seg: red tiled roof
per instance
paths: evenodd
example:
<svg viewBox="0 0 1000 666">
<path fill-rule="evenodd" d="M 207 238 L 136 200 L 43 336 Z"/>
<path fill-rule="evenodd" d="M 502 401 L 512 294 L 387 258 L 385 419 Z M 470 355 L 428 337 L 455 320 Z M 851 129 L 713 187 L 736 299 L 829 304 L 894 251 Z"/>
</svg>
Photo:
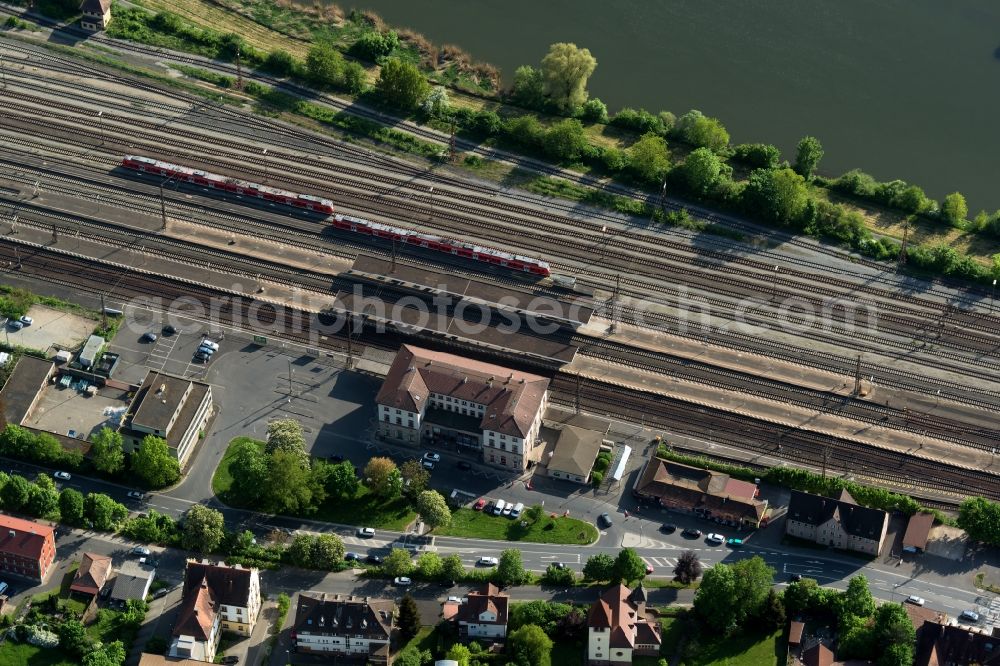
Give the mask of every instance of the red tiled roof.
<svg viewBox="0 0 1000 666">
<path fill-rule="evenodd" d="M 832 666 L 834 659 L 833 652 L 822 643 L 817 643 L 803 652 L 801 660 L 805 666 Z"/>
<path fill-rule="evenodd" d="M 7 553 L 40 561 L 45 541 L 50 538 L 54 539 L 54 533 L 51 527 L 31 521 L 0 514 L 0 553 Z"/>
<path fill-rule="evenodd" d="M 431 393 L 474 402 L 485 407 L 480 428 L 522 438 L 526 436 L 541 406 L 549 381 L 543 377 L 451 354 L 403 345 L 397 354 L 376 399 L 378 404 L 419 413 L 427 403 Z"/>
<path fill-rule="evenodd" d="M 804 629 L 804 623 L 799 621 L 791 621 L 789 629 L 789 634 L 788 643 L 791 645 L 800 645 Z"/>
<path fill-rule="evenodd" d="M 211 589 L 208 585 L 207 580 L 203 578 L 196 591 L 192 591 L 183 599 L 179 617 L 173 632 L 175 636 L 188 635 L 200 641 L 208 641 L 217 613 L 217 604 Z"/>
<path fill-rule="evenodd" d="M 457 610 L 456 619 L 460 622 L 464 621 L 472 623 L 506 625 L 508 621 L 508 595 L 502 594 L 496 585 L 489 583 L 482 589 L 469 591 L 465 601 Z M 496 616 L 496 621 L 486 622 L 480 619 L 480 615 L 488 610 Z"/>
<path fill-rule="evenodd" d="M 903 546 L 910 546 L 922 550 L 926 547 L 930 532 L 933 526 L 935 518 L 932 513 L 918 512 L 913 515 L 909 520 L 902 542 Z"/>
<path fill-rule="evenodd" d="M 81 562 L 70 587 L 70 590 L 93 594 L 98 593 L 107 581 L 112 567 L 112 558 L 110 557 L 88 552 L 83 554 Z"/>
</svg>

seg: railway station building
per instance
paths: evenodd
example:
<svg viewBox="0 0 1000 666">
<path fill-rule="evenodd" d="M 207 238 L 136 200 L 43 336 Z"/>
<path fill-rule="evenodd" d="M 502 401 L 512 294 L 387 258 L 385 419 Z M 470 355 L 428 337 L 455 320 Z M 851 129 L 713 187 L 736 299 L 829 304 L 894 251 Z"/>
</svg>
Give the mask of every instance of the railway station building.
<svg viewBox="0 0 1000 666">
<path fill-rule="evenodd" d="M 539 461 L 544 447 L 539 437 L 543 414 L 547 406 L 549 380 L 543 377 L 447 353 L 405 345 L 398 351 L 376 400 L 378 408 L 377 434 L 381 438 L 415 446 L 447 447 L 477 455 L 486 464 L 518 472 Z"/>
<path fill-rule="evenodd" d="M 884 544 L 890 518 L 886 511 L 862 506 L 844 489 L 835 499 L 792 489 L 786 519 L 786 534 L 825 546 L 875 555 L 880 553 Z"/>
</svg>

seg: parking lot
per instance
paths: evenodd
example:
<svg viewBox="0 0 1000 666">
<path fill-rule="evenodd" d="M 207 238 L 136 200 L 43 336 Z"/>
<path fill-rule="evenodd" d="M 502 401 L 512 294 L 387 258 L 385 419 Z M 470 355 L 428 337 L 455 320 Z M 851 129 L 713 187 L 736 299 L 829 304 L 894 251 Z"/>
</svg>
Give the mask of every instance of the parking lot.
<svg viewBox="0 0 1000 666">
<path fill-rule="evenodd" d="M 86 317 L 41 305 L 34 305 L 30 309 L 27 315 L 33 319 L 32 324 L 15 331 L 8 321 L 4 323 L 4 338 L 8 345 L 15 345 L 44 351 L 54 346 L 63 349 L 75 349 L 81 346 L 92 333 L 99 322 Z"/>
</svg>

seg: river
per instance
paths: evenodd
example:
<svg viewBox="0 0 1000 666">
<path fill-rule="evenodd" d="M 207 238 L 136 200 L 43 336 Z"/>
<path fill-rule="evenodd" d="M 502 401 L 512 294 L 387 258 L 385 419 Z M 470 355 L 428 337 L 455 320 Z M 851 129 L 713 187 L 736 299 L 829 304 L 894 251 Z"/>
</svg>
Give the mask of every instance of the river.
<svg viewBox="0 0 1000 666">
<path fill-rule="evenodd" d="M 681 114 L 692 107 L 722 119 L 734 141 L 775 143 L 791 161 L 798 138 L 809 133 L 821 139 L 826 152 L 819 171 L 830 176 L 858 166 L 881 180 L 900 178 L 920 185 L 935 199 L 957 189 L 966 195 L 971 210 L 1000 208 L 1000 4 L 994 0 L 567 0 L 366 0 L 357 7 L 375 10 L 391 25 L 413 28 L 438 44 L 452 43 L 501 68 L 507 83 L 519 64 L 538 64 L 552 42 L 569 41 L 590 49 L 599 62 L 587 89 L 614 110 L 626 105 Z"/>
</svg>

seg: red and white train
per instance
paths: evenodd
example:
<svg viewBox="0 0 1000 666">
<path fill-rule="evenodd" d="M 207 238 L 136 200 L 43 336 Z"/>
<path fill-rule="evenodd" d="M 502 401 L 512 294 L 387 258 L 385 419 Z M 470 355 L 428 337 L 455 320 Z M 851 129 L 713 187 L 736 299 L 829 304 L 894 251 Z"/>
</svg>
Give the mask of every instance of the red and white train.
<svg viewBox="0 0 1000 666">
<path fill-rule="evenodd" d="M 341 230 L 407 244 L 513 270 L 541 276 L 551 276 L 551 271 L 547 262 L 521 255 L 517 255 L 492 248 L 406 229 L 342 214 L 334 214 L 330 223 Z M 124 167 L 145 173 L 150 173 L 229 192 L 251 196 L 327 214 L 334 213 L 333 201 L 295 193 L 168 163 L 146 157 L 126 156 L 121 163 Z"/>
</svg>

